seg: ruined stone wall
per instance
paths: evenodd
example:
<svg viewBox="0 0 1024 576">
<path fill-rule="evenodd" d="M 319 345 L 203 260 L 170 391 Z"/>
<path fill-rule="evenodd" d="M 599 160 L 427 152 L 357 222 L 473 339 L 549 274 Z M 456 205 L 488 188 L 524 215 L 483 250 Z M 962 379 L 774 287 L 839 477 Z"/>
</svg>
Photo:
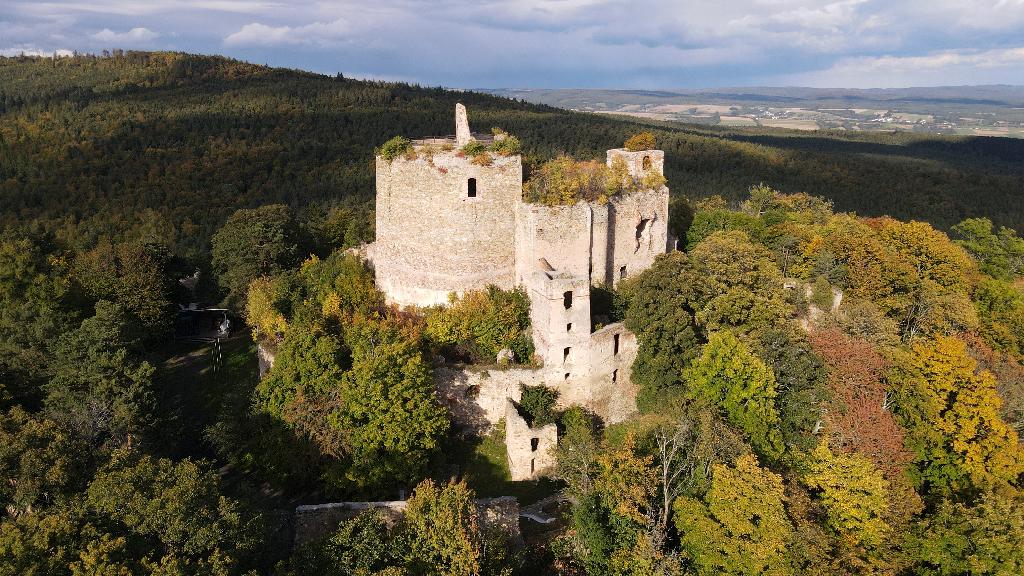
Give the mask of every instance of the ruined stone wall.
<svg viewBox="0 0 1024 576">
<path fill-rule="evenodd" d="M 257 353 L 259 376 L 262 379 L 270 370 L 273 367 L 276 355 L 276 348 L 264 342 L 257 342 Z"/>
<path fill-rule="evenodd" d="M 664 152 L 660 150 L 630 151 L 623 148 L 611 149 L 607 151 L 606 160 L 608 166 L 611 166 L 613 161 L 617 158 L 622 158 L 625 162 L 631 176 L 637 178 L 641 177 L 646 173 L 653 171 L 661 175 L 664 175 Z"/>
<path fill-rule="evenodd" d="M 590 204 L 581 202 L 570 206 L 548 206 L 536 204 L 520 203 L 515 211 L 517 252 L 516 271 L 518 284 L 528 284 L 533 273 L 538 270 L 538 263 L 541 258 L 545 259 L 551 268 L 560 272 L 590 278 L 592 211 Z"/>
<path fill-rule="evenodd" d="M 390 523 L 397 522 L 406 511 L 407 501 L 393 501 L 363 502 L 343 502 L 298 506 L 294 513 L 294 542 L 296 546 L 321 540 L 331 535 L 343 521 L 351 519 L 368 510 L 379 510 Z M 510 536 L 514 542 L 521 544 L 522 540 L 519 528 L 519 507 L 517 499 L 508 495 L 496 498 L 480 499 L 475 500 L 480 520 L 482 524 L 498 528 Z"/>
<path fill-rule="evenodd" d="M 587 336 L 585 345 L 578 350 L 579 357 L 573 363 L 569 379 L 564 378 L 564 368 L 561 364 L 533 369 L 528 368 L 496 369 L 489 370 L 462 366 L 442 366 L 435 369 L 435 379 L 439 401 L 448 408 L 456 425 L 466 431 L 481 435 L 505 416 L 506 400 L 521 401 L 521 386 L 545 385 L 558 392 L 558 406 L 563 409 L 577 404 L 593 411 L 608 423 L 621 422 L 636 412 L 636 388 L 631 379 L 631 366 L 636 357 L 638 346 L 635 336 L 619 322 L 607 326 Z M 618 353 L 614 352 L 616 336 L 618 336 Z"/>
<path fill-rule="evenodd" d="M 555 457 L 554 453 L 558 440 L 557 425 L 552 423 L 536 428 L 530 427 L 526 421 L 519 413 L 512 400 L 505 400 L 505 441 L 511 480 L 518 481 L 536 479 L 550 472 L 555 466 Z"/>
<path fill-rule="evenodd" d="M 414 160 L 398 158 L 390 162 L 378 157 L 376 161 L 376 239 L 371 252 L 377 283 L 391 301 L 404 305 L 429 305 L 447 303 L 448 294 L 495 284 L 503 288 L 513 288 L 515 263 L 515 209 L 521 197 L 522 169 L 520 156 L 496 157 L 492 166 L 479 166 L 453 152 L 439 152 L 429 159 L 422 155 Z M 469 178 L 476 180 L 476 197 L 469 197 Z"/>
<path fill-rule="evenodd" d="M 610 203 L 610 220 L 609 263 L 614 285 L 626 277 L 634 275 L 650 267 L 653 263 L 656 256 L 666 252 L 668 240 L 668 206 L 669 192 L 665 186 L 658 190 L 639 191 L 628 195 L 613 198 Z"/>
</svg>

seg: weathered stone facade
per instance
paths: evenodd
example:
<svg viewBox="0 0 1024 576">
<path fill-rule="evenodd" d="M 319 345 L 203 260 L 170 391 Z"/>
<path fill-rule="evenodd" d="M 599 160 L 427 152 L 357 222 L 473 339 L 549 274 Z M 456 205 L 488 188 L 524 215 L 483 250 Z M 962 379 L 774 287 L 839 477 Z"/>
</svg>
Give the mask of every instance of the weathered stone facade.
<svg viewBox="0 0 1024 576">
<path fill-rule="evenodd" d="M 556 424 L 552 423 L 533 429 L 520 414 L 512 399 L 506 399 L 505 418 L 505 440 L 511 480 L 516 481 L 533 479 L 554 469 L 555 463 L 554 451 L 558 437 Z"/>
<path fill-rule="evenodd" d="M 530 298 L 533 339 L 541 368 L 485 371 L 443 366 L 437 370 L 438 394 L 462 427 L 480 432 L 506 416 L 510 400 L 519 401 L 521 385 L 546 385 L 558 391 L 560 406 L 582 405 L 611 423 L 623 420 L 635 411 L 635 390 L 629 374 L 637 349 L 636 337 L 618 323 L 593 330 L 590 299 L 592 286 L 611 286 L 649 267 L 668 248 L 668 189 L 664 186 L 616 196 L 606 203 L 584 202 L 561 206 L 545 206 L 523 202 L 521 157 L 492 155 L 492 165 L 481 166 L 458 151 L 472 137 L 487 143 L 491 138 L 470 133 L 465 107 L 456 107 L 456 136 L 417 141 L 415 158 L 377 159 L 376 241 L 365 251 L 375 270 L 377 284 L 392 303 L 425 306 L 447 303 L 448 295 L 493 284 L 502 288 L 523 287 Z M 607 165 L 622 157 L 632 176 L 663 175 L 664 152 L 614 149 L 607 152 Z M 534 477 L 547 465 L 538 467 L 535 451 L 508 446 L 515 475 Z"/>
</svg>

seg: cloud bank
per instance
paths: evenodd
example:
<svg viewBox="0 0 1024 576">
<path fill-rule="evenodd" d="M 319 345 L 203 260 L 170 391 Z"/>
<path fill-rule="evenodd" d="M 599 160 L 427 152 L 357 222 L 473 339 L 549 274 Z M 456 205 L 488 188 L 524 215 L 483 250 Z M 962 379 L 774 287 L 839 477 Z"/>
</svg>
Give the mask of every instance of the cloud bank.
<svg viewBox="0 0 1024 576">
<path fill-rule="evenodd" d="M 120 47 L 219 53 L 254 61 L 356 76 L 399 78 L 424 84 L 466 87 L 589 87 L 648 88 L 797 84 L 861 87 L 983 83 L 1024 83 L 1024 0 L 729 0 L 458 0 L 292 1 L 228 0 L 96 0 L 92 2 L 9 0 L 0 7 L 0 51 L 71 49 L 89 51 Z"/>
</svg>

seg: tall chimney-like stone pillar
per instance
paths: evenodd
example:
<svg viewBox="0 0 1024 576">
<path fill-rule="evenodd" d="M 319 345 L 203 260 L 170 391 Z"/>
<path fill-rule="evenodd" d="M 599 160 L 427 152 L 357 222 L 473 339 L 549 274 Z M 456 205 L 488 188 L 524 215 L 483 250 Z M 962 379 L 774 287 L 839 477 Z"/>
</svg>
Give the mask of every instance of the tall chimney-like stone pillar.
<svg viewBox="0 0 1024 576">
<path fill-rule="evenodd" d="M 472 138 L 468 121 L 468 117 L 466 109 L 464 105 L 457 102 L 455 111 L 456 129 L 456 142 L 458 147 L 460 148 L 468 143 Z"/>
</svg>

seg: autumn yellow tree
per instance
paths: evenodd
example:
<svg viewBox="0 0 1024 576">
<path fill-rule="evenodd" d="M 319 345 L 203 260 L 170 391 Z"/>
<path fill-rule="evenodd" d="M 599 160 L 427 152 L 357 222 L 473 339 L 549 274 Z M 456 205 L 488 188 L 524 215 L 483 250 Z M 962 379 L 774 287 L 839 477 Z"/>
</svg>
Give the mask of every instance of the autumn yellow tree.
<svg viewBox="0 0 1024 576">
<path fill-rule="evenodd" d="M 933 341 L 915 343 L 910 353 L 902 357 L 894 376 L 898 387 L 897 409 L 904 426 L 908 431 L 907 445 L 915 454 L 917 479 L 927 490 L 942 493 L 989 487 L 1009 482 L 1024 470 L 1024 464 L 1016 433 L 999 415 L 1001 400 L 996 390 L 996 379 L 987 371 L 977 372 L 977 362 L 969 355 L 963 342 L 953 337 L 938 337 Z"/>
<path fill-rule="evenodd" d="M 841 555 L 864 569 L 880 568 L 881 560 L 878 551 L 891 530 L 885 518 L 888 507 L 887 483 L 878 469 L 866 458 L 858 454 L 833 453 L 826 442 L 822 442 L 813 452 L 807 473 L 802 478 L 805 485 L 815 493 L 825 511 L 828 526 L 835 534 Z"/>
<path fill-rule="evenodd" d="M 781 477 L 758 466 L 757 459 L 750 454 L 737 459 L 735 466 L 714 465 L 711 486 L 703 498 L 681 497 L 674 504 L 675 524 L 680 535 L 680 545 L 683 555 L 692 562 L 700 576 L 739 575 L 758 574 L 768 576 L 791 574 L 785 552 L 792 534 L 792 527 L 784 507 L 784 489 Z"/>
</svg>

